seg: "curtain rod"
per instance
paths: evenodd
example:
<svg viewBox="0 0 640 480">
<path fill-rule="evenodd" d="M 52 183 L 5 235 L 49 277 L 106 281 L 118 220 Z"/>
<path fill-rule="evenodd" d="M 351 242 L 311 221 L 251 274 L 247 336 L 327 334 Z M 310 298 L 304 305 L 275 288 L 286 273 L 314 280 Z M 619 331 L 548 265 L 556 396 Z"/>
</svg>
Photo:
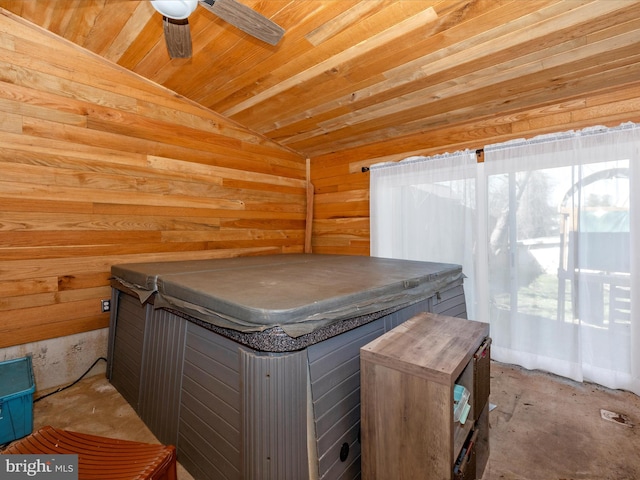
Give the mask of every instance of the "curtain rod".
<svg viewBox="0 0 640 480">
<path fill-rule="evenodd" d="M 516 143 L 538 143 L 547 141 L 551 138 L 569 138 L 575 136 L 585 136 L 596 135 L 614 131 L 633 130 L 640 127 L 640 124 L 632 122 L 624 122 L 619 125 L 614 127 L 609 127 L 602 125 L 597 125 L 592 127 L 588 127 L 578 131 L 570 130 L 565 132 L 544 134 L 539 135 L 530 139 L 516 139 L 498 144 L 487 146 L 491 149 L 513 146 Z M 484 163 L 484 148 L 475 150 L 477 162 Z M 370 168 L 369 166 L 362 167 L 362 172 L 368 172 Z"/>
<path fill-rule="evenodd" d="M 484 150 L 482 147 L 481 149 L 475 149 L 476 159 L 478 163 L 483 163 L 484 161 Z M 370 166 L 363 166 L 361 169 L 362 173 L 366 173 L 370 170 Z"/>
</svg>

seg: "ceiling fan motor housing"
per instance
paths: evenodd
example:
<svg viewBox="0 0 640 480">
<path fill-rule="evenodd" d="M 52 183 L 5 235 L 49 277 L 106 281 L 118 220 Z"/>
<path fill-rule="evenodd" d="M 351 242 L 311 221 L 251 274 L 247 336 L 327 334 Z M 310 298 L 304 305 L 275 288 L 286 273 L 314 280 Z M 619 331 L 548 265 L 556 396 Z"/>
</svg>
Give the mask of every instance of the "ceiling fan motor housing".
<svg viewBox="0 0 640 480">
<path fill-rule="evenodd" d="M 161 13 L 165 17 L 177 20 L 186 19 L 196 8 L 198 4 L 198 0 L 151 0 L 151 3 L 154 9 Z"/>
</svg>

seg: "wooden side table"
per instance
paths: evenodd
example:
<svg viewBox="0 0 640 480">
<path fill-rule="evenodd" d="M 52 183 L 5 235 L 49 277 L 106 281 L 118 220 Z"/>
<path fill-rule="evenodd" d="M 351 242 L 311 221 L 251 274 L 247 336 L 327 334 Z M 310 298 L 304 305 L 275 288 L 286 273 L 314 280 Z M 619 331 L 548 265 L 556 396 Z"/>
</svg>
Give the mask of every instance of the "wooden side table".
<svg viewBox="0 0 640 480">
<path fill-rule="evenodd" d="M 429 313 L 421 313 L 361 348 L 361 406 L 362 480 L 407 479 L 468 479 L 481 477 L 488 457 L 488 414 L 490 345 L 489 324 Z M 469 414 L 464 424 L 454 421 L 454 388 L 456 384 L 464 386 L 469 392 Z"/>
</svg>

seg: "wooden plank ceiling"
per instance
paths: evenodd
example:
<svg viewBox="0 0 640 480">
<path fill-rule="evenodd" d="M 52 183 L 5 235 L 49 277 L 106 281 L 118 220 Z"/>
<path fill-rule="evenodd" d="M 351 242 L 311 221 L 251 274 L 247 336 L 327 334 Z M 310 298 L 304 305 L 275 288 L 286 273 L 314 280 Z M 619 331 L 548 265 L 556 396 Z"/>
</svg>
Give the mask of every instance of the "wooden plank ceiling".
<svg viewBox="0 0 640 480">
<path fill-rule="evenodd" d="M 418 133 L 482 117 L 540 107 L 589 92 L 613 90 L 640 79 L 640 0 L 239 0 L 282 26 L 287 33 L 274 47 L 249 36 L 199 6 L 189 18 L 194 52 L 191 59 L 169 59 L 163 39 L 162 18 L 146 0 L 0 0 L 0 6 L 61 36 L 310 157 Z"/>
</svg>

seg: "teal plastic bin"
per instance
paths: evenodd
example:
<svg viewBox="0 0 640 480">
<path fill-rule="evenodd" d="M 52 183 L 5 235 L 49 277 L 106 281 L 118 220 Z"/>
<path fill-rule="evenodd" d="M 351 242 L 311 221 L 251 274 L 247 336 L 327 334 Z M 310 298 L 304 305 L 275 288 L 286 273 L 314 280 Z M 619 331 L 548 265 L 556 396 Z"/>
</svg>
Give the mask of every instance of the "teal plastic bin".
<svg viewBox="0 0 640 480">
<path fill-rule="evenodd" d="M 0 362 L 0 445 L 5 444 L 30 434 L 33 429 L 33 395 L 35 388 L 31 356 Z"/>
</svg>

